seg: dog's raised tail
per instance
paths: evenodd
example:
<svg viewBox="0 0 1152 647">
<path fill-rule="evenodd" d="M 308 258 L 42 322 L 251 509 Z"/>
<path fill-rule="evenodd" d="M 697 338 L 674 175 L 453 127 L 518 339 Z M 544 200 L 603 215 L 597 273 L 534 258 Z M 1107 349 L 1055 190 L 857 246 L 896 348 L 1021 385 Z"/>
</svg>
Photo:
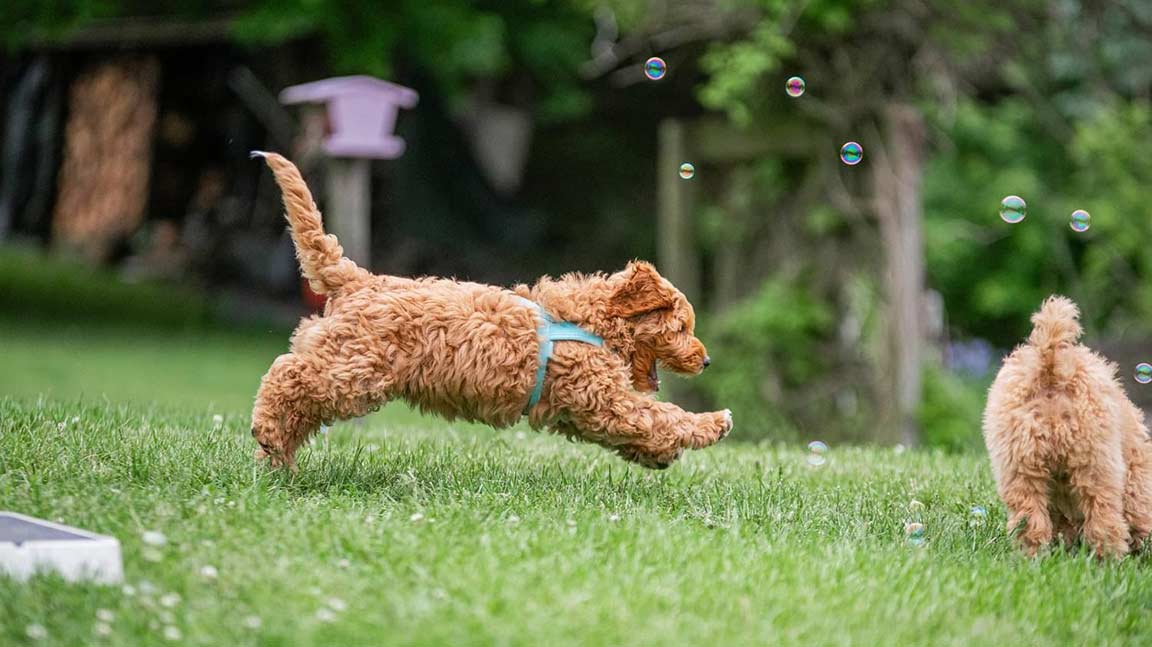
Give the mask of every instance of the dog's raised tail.
<svg viewBox="0 0 1152 647">
<path fill-rule="evenodd" d="M 1079 320 L 1079 311 L 1074 302 L 1064 296 L 1054 295 L 1044 301 L 1039 311 L 1033 314 L 1031 318 L 1033 329 L 1029 337 L 1029 344 L 1039 351 L 1041 361 L 1045 369 L 1049 371 L 1059 380 L 1066 377 L 1072 366 L 1066 366 L 1067 362 L 1061 362 L 1062 351 L 1077 343 L 1082 333 L 1082 329 Z"/>
<path fill-rule="evenodd" d="M 251 158 L 262 158 L 273 172 L 282 193 L 283 204 L 303 276 L 307 279 L 312 290 L 319 294 L 331 294 L 347 283 L 366 277 L 368 272 L 343 255 L 343 250 L 335 236 L 324 232 L 321 215 L 308 187 L 296 166 L 279 154 L 253 150 Z"/>
</svg>

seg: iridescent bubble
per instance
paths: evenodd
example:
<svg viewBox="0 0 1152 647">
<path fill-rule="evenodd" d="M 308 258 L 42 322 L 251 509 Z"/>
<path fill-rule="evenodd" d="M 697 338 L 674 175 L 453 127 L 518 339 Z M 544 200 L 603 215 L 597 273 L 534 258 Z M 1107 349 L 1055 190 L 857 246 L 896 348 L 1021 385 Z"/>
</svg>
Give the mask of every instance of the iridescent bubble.
<svg viewBox="0 0 1152 647">
<path fill-rule="evenodd" d="M 925 539 L 925 528 L 923 524 L 915 521 L 905 523 L 905 535 L 908 543 L 914 546 L 918 546 L 924 543 Z"/>
<path fill-rule="evenodd" d="M 840 150 L 840 158 L 842 162 L 848 165 L 857 165 L 863 160 L 863 148 L 859 143 L 852 141 L 844 143 Z"/>
<path fill-rule="evenodd" d="M 824 465 L 827 461 L 828 446 L 823 441 L 813 441 L 808 444 L 809 455 L 807 457 L 807 461 L 810 466 L 817 467 Z"/>
<path fill-rule="evenodd" d="M 924 510 L 924 504 L 917 500 L 911 500 L 908 507 L 910 512 L 915 515 L 917 515 Z"/>
<path fill-rule="evenodd" d="M 806 84 L 803 78 L 798 76 L 793 76 L 788 79 L 786 83 L 786 91 L 789 96 L 795 98 L 803 95 L 806 87 Z"/>
<path fill-rule="evenodd" d="M 1152 364 L 1144 363 L 1140 363 L 1136 365 L 1134 378 L 1139 384 L 1147 384 L 1152 382 Z"/>
<path fill-rule="evenodd" d="M 1080 233 L 1087 231 L 1089 229 L 1091 217 L 1088 211 L 1078 209 L 1071 213 L 1070 226 L 1073 231 Z"/>
<path fill-rule="evenodd" d="M 645 75 L 651 80 L 660 80 L 665 76 L 667 69 L 665 61 L 659 57 L 651 57 L 645 62 L 644 69 Z"/>
<path fill-rule="evenodd" d="M 1002 220 L 1010 224 L 1015 224 L 1020 222 L 1025 218 L 1027 205 L 1023 199 L 1014 195 L 1009 195 L 1002 199 L 999 213 Z"/>
<path fill-rule="evenodd" d="M 986 508 L 978 505 L 971 507 L 969 517 L 969 526 L 974 527 L 983 525 L 985 522 L 988 514 Z"/>
<path fill-rule="evenodd" d="M 680 165 L 679 170 L 679 174 L 681 178 L 686 180 L 694 177 L 695 172 L 695 168 L 693 164 L 686 162 Z"/>
</svg>

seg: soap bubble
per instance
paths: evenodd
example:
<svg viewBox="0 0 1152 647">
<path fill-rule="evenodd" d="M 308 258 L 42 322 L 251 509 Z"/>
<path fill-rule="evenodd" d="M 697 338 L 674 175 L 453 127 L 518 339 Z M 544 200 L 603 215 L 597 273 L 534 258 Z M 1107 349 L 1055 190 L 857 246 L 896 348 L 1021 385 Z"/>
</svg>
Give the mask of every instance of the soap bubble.
<svg viewBox="0 0 1152 647">
<path fill-rule="evenodd" d="M 1147 384 L 1152 382 L 1152 365 L 1143 362 L 1136 365 L 1134 378 L 1139 384 Z"/>
<path fill-rule="evenodd" d="M 1002 199 L 999 213 L 1002 220 L 1010 224 L 1015 224 L 1020 222 L 1025 218 L 1027 205 L 1023 199 L 1014 195 L 1009 195 Z"/>
<path fill-rule="evenodd" d="M 806 88 L 806 84 L 803 78 L 798 76 L 793 76 L 788 79 L 786 83 L 786 91 L 789 96 L 794 98 L 802 96 Z"/>
<path fill-rule="evenodd" d="M 842 162 L 848 165 L 857 165 L 862 161 L 863 155 L 863 151 L 862 147 L 859 143 L 852 141 L 844 143 L 840 150 L 840 158 Z"/>
<path fill-rule="evenodd" d="M 914 546 L 918 546 L 924 543 L 925 539 L 925 528 L 923 524 L 919 522 L 913 521 L 905 524 L 905 534 L 908 544 Z"/>
<path fill-rule="evenodd" d="M 986 509 L 982 506 L 971 506 L 969 517 L 969 527 L 983 526 L 986 521 L 988 513 Z"/>
<path fill-rule="evenodd" d="M 667 69 L 665 61 L 659 57 L 651 57 L 645 62 L 644 69 L 645 75 L 651 80 L 660 80 L 665 76 Z"/>
<path fill-rule="evenodd" d="M 1088 211 L 1078 209 L 1072 212 L 1070 220 L 1070 226 L 1073 231 L 1080 233 L 1087 231 L 1089 229 L 1091 217 Z"/>
<path fill-rule="evenodd" d="M 828 447 L 823 441 L 813 441 L 808 444 L 809 456 L 808 454 L 807 461 L 810 466 L 817 467 L 824 465 L 827 461 L 826 455 L 828 451 Z"/>
<path fill-rule="evenodd" d="M 923 503 L 917 500 L 911 500 L 908 507 L 910 512 L 916 515 L 923 511 L 924 507 Z"/>
<path fill-rule="evenodd" d="M 679 174 L 681 178 L 686 180 L 694 177 L 695 172 L 695 168 L 693 164 L 686 162 L 680 165 L 679 170 Z"/>
</svg>

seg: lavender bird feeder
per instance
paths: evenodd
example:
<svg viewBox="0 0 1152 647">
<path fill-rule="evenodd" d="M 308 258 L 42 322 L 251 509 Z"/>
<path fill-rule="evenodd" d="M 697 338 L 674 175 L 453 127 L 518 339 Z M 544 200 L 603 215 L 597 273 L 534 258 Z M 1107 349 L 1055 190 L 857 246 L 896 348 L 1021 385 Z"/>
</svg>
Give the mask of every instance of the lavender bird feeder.
<svg viewBox="0 0 1152 647">
<path fill-rule="evenodd" d="M 405 152 L 405 141 L 393 134 L 399 110 L 412 108 L 418 103 L 418 94 L 412 89 L 368 76 L 347 76 L 327 79 L 286 88 L 279 96 L 283 104 L 324 104 L 331 129 L 322 146 L 329 158 L 326 214 L 330 231 L 338 237 L 348 257 L 365 267 L 370 267 L 370 159 L 397 159 Z"/>
</svg>

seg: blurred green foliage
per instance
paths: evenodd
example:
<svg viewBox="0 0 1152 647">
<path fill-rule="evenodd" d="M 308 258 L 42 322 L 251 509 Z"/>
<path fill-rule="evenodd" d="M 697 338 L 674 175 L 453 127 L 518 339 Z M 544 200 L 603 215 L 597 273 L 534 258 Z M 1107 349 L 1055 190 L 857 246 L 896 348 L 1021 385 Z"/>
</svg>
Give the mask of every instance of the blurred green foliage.
<svg viewBox="0 0 1152 647">
<path fill-rule="evenodd" d="M 785 399 L 789 393 L 805 385 L 810 385 L 818 376 L 835 370 L 814 353 L 796 353 L 797 348 L 814 348 L 834 324 L 832 311 L 799 282 L 769 278 L 753 295 L 713 319 L 701 334 L 708 341 L 710 354 L 724 359 L 710 368 L 708 378 L 700 382 L 714 400 L 739 413 L 740 421 L 735 433 L 738 437 L 753 438 L 774 437 L 795 432 L 797 408 Z"/>
<path fill-rule="evenodd" d="M 279 43 L 295 37 L 315 36 L 324 40 L 334 74 L 367 74 L 393 78 L 396 64 L 402 60 L 425 71 L 445 96 L 455 99 L 471 80 L 499 78 L 513 73 L 526 76 L 536 85 L 541 104 L 541 118 L 557 120 L 584 115 L 592 105 L 577 79 L 576 68 L 585 59 L 594 28 L 587 10 L 564 0 L 396 0 L 382 3 L 375 0 L 155 0 L 72 0 L 68 1 L 10 0 L 0 5 L 0 42 L 17 47 L 32 38 L 60 36 L 70 29 L 101 20 L 129 17 L 208 18 L 233 17 L 237 39 L 255 45 Z"/>
<path fill-rule="evenodd" d="M 922 434 L 921 441 L 925 446 L 937 448 L 956 453 L 982 449 L 982 437 L 978 423 L 984 406 L 984 398 L 988 383 L 963 377 L 949 371 L 935 362 L 929 362 L 924 366 L 922 402 L 917 415 Z"/>
</svg>

